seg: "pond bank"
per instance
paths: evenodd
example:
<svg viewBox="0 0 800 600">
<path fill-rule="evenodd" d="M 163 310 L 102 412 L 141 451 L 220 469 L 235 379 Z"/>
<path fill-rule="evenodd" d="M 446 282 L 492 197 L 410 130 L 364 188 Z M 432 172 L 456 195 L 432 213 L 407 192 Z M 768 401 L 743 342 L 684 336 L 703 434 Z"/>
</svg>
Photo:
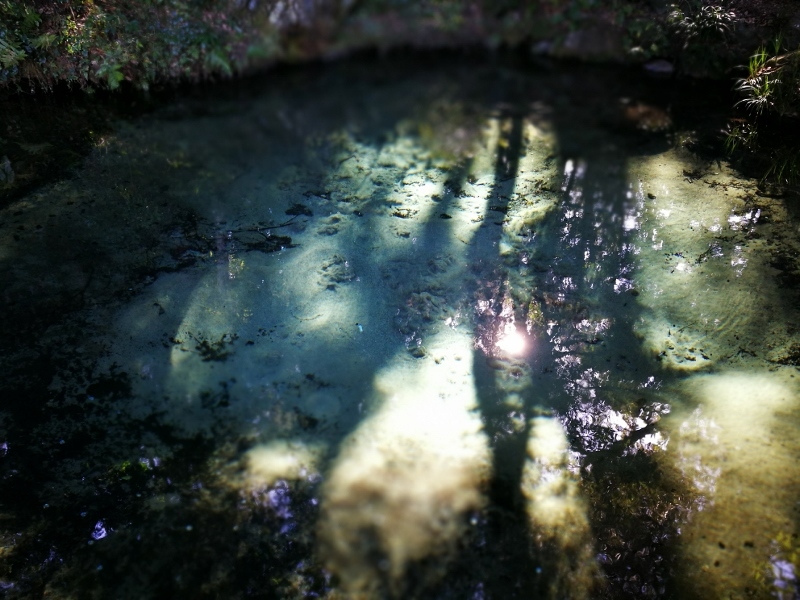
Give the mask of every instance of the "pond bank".
<svg viewBox="0 0 800 600">
<path fill-rule="evenodd" d="M 246 75 L 273 65 L 332 59 L 365 50 L 446 49 L 474 47 L 518 49 L 526 53 L 593 62 L 643 64 L 656 59 L 666 60 L 675 71 L 688 76 L 711 77 L 729 76 L 731 68 L 741 65 L 761 46 L 781 35 L 791 49 L 800 43 L 800 10 L 789 0 L 732 1 L 704 7 L 695 2 L 668 3 L 625 0 L 612 4 L 583 0 L 579 2 L 464 2 L 457 0 L 415 2 L 331 0 L 317 2 L 213 0 L 198 6 L 174 0 L 161 2 L 47 3 L 28 1 L 0 4 L 0 23 L 6 34 L 0 38 L 0 88 L 29 91 L 48 90 L 62 82 L 75 87 L 117 88 L 122 84 L 145 90 L 155 85 Z"/>
</svg>

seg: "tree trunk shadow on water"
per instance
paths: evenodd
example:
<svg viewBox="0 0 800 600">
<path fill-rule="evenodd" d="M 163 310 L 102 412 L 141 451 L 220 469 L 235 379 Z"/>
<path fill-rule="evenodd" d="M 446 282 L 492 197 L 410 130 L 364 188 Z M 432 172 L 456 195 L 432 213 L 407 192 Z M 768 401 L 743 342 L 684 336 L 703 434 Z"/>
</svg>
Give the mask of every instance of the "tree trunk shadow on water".
<svg viewBox="0 0 800 600">
<path fill-rule="evenodd" d="M 484 217 L 485 228 L 471 250 L 470 262 L 479 273 L 475 302 L 480 298 L 489 305 L 480 317 L 475 335 L 480 338 L 480 346 L 473 349 L 473 375 L 485 432 L 491 446 L 493 469 L 487 497 L 491 506 L 485 525 L 487 537 L 486 545 L 491 551 L 491 569 L 483 572 L 485 591 L 489 598 L 509 598 L 537 595 L 539 583 L 534 562 L 530 554 L 531 532 L 526 517 L 520 487 L 525 459 L 528 434 L 530 426 L 526 418 L 521 430 L 515 431 L 496 381 L 498 374 L 490 365 L 494 362 L 505 290 L 503 267 L 494 266 L 497 271 L 486 273 L 484 264 L 492 265 L 497 259 L 495 255 L 483 253 L 496 250 L 503 229 L 493 222 L 498 218 L 502 223 L 516 181 L 520 155 L 524 151 L 522 135 L 523 116 L 516 108 L 501 115 L 501 129 L 506 128 L 498 143 L 493 186 L 489 195 Z M 528 413 L 527 402 L 522 412 Z"/>
<path fill-rule="evenodd" d="M 487 492 L 488 508 L 471 517 L 471 527 L 451 565 L 445 580 L 422 588 L 412 583 L 415 570 L 408 571 L 410 597 L 431 598 L 465 597 L 492 598 L 580 597 L 594 572 L 586 567 L 589 532 L 585 515 L 570 516 L 575 506 L 562 510 L 569 522 L 558 524 L 550 522 L 538 524 L 530 509 L 531 501 L 548 501 L 546 487 L 537 480 L 547 476 L 542 470 L 565 467 L 564 456 L 555 456 L 545 448 L 541 457 L 530 457 L 531 439 L 550 436 L 554 430 L 551 417 L 553 404 L 562 408 L 566 403 L 552 376 L 535 377 L 533 372 L 555 373 L 553 358 L 540 351 L 527 353 L 528 359 L 509 357 L 498 346 L 515 321 L 525 323 L 527 302 L 523 307 L 511 304 L 536 292 L 530 289 L 512 289 L 508 273 L 520 264 L 520 256 L 500 251 L 503 229 L 520 172 L 520 159 L 525 153 L 524 132 L 528 108 L 517 99 L 526 97 L 526 86 L 504 80 L 499 91 L 512 96 L 515 102 L 493 102 L 500 133 L 496 146 L 492 185 L 479 218 L 482 222 L 467 250 L 468 278 L 473 282 L 465 292 L 466 309 L 474 314 L 472 373 L 484 435 L 488 438 L 492 467 Z M 459 191 L 471 169 L 469 161 L 453 175 L 455 189 Z M 576 483 L 563 473 L 562 477 L 574 496 Z M 439 207 L 447 211 L 454 198 L 446 196 Z M 578 530 L 562 535 L 556 531 L 560 525 Z M 507 403 L 510 387 L 518 402 Z"/>
<path fill-rule="evenodd" d="M 626 180 L 626 160 L 642 148 L 642 137 L 604 139 L 620 132 L 608 131 L 607 115 L 592 113 L 599 99 L 616 100 L 606 89 L 579 98 L 550 97 L 563 179 L 557 209 L 536 226 L 538 235 L 531 253 L 535 265 L 521 280 L 531 288 L 515 291 L 507 275 L 523 261 L 489 253 L 499 242 L 502 229 L 484 231 L 471 250 L 470 261 L 480 273 L 475 300 L 488 300 L 490 308 L 477 317 L 473 370 L 482 420 L 491 446 L 493 470 L 486 521 L 480 527 L 491 567 L 480 568 L 480 588 L 487 598 L 557 597 L 586 598 L 665 597 L 671 588 L 668 580 L 676 522 L 650 520 L 651 505 L 672 506 L 679 512 L 686 499 L 646 452 L 637 452 L 633 445 L 645 434 L 658 430 L 653 421 L 644 430 L 624 432 L 621 442 L 598 419 L 607 408 L 627 416 L 643 414 L 658 396 L 646 391 L 631 391 L 631 383 L 644 384 L 654 367 L 638 356 L 633 328 L 639 313 L 636 302 L 634 248 L 638 233 L 637 192 Z M 484 216 L 489 222 L 491 209 L 508 206 L 494 201 L 512 194 L 524 148 L 522 132 L 524 112 L 505 113 L 506 132 L 498 145 L 494 187 Z M 540 308 L 543 319 L 528 326 L 534 350 L 515 360 L 496 347 L 509 317 L 523 323 L 529 318 L 528 299 Z M 561 80 L 561 93 L 579 94 L 583 84 Z M 490 277 L 479 269 L 482 261 L 499 265 Z M 631 499 L 640 493 L 648 494 L 640 505 Z M 561 478 L 559 486 L 552 486 L 552 477 Z M 508 313 L 508 300 L 513 301 L 513 315 Z M 611 381 L 601 381 L 604 372 Z"/>
<path fill-rule="evenodd" d="M 650 243 L 640 230 L 643 202 L 642 191 L 628 181 L 627 160 L 660 144 L 664 134 L 643 134 L 623 129 L 613 115 L 614 91 L 592 89 L 597 80 L 575 82 L 566 74 L 565 87 L 582 91 L 554 111 L 554 124 L 560 148 L 563 181 L 557 217 L 543 231 L 539 242 L 549 254 L 547 272 L 537 279 L 535 296 L 540 299 L 547 330 L 539 332 L 545 348 L 536 358 L 534 369 L 542 373 L 535 393 L 554 414 L 572 453 L 575 483 L 584 520 L 583 542 L 590 551 L 584 556 L 594 570 L 584 583 L 591 598 L 656 598 L 669 596 L 669 571 L 674 561 L 673 542 L 680 523 L 667 519 L 652 519 L 656 506 L 680 507 L 688 501 L 680 483 L 665 477 L 653 452 L 635 445 L 645 434 L 657 432 L 658 409 L 664 400 L 650 385 L 659 374 L 656 361 L 637 350 L 641 344 L 633 329 L 642 314 L 636 299 L 643 282 L 636 278 L 637 245 Z M 608 421 L 609 414 L 629 424 L 618 430 Z M 608 112 L 592 110 L 600 97 L 606 100 Z M 617 94 L 644 93 L 629 84 Z M 632 423 L 639 416 L 648 424 L 639 431 Z"/>
<path fill-rule="evenodd" d="M 529 347 L 518 355 L 504 347 L 504 340 L 522 337 L 529 344 L 537 335 L 531 336 L 527 300 L 535 291 L 527 288 L 531 279 L 514 277 L 512 271 L 525 262 L 515 248 L 511 253 L 501 247 L 502 228 L 509 220 L 496 214 L 507 215 L 520 173 L 520 159 L 526 151 L 523 133 L 526 116 L 524 108 L 516 106 L 502 112 L 501 137 L 498 142 L 493 185 L 484 217 L 488 228 L 474 245 L 469 262 L 475 266 L 478 283 L 475 291 L 476 339 L 473 355 L 473 375 L 485 432 L 491 446 L 493 471 L 488 491 L 489 508 L 482 527 L 491 556 L 490 567 L 482 570 L 481 592 L 488 598 L 553 598 L 567 595 L 572 598 L 585 597 L 585 588 L 591 575 L 591 565 L 586 566 L 588 533 L 584 516 L 573 514 L 579 505 L 574 498 L 576 484 L 566 472 L 566 445 L 558 437 L 560 427 L 550 413 L 552 398 L 546 398 L 547 387 L 535 388 L 534 370 L 553 371 L 547 358 Z M 563 447 L 554 451 L 546 445 L 551 442 Z M 559 480 L 551 490 L 553 473 Z M 565 499 L 568 506 L 556 506 Z M 539 504 L 554 505 L 540 509 Z M 483 263 L 490 265 L 488 273 Z"/>
</svg>

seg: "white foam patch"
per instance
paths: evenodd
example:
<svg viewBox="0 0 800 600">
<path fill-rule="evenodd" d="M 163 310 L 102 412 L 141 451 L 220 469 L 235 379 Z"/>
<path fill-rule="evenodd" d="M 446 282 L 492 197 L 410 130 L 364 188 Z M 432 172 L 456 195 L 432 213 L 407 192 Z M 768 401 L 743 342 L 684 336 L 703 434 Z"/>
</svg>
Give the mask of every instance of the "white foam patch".
<svg viewBox="0 0 800 600">
<path fill-rule="evenodd" d="M 470 361 L 460 361 L 453 358 L 458 354 L 470 356 L 470 340 L 449 330 L 429 341 L 434 354 L 446 357 L 442 361 L 406 359 L 405 355 L 377 375 L 375 383 L 377 407 L 345 443 L 325 485 L 319 534 L 321 553 L 328 567 L 348 590 L 396 589 L 409 566 L 434 555 L 446 560 L 435 561 L 441 569 L 465 527 L 465 513 L 483 506 L 484 500 L 481 490 L 490 474 L 490 460 L 487 441 L 481 432 L 482 424 L 475 412 L 476 398 L 470 371 Z"/>
</svg>

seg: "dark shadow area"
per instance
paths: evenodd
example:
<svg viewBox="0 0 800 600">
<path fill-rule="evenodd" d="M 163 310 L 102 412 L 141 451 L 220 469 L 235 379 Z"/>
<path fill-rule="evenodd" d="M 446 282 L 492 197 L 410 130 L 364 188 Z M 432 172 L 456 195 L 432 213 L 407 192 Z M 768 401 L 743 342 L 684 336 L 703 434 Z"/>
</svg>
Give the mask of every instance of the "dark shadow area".
<svg viewBox="0 0 800 600">
<path fill-rule="evenodd" d="M 105 138 L 112 134 L 121 121 L 139 118 L 153 110 L 176 92 L 153 95 L 131 92 L 121 93 L 97 92 L 91 93 L 62 86 L 49 93 L 32 93 L 0 94 L 0 112 L 3 116 L 3 131 L 0 137 L 0 210 L 41 187 L 69 177 L 95 148 L 102 147 Z M 12 221 L 1 223 L 0 227 L 13 225 Z"/>
</svg>

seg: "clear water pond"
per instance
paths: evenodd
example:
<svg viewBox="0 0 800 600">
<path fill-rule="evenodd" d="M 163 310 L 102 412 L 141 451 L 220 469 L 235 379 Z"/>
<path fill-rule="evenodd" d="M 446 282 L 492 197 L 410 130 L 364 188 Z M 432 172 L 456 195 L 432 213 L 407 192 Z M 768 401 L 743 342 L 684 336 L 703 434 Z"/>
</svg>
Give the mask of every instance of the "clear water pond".
<svg viewBox="0 0 800 600">
<path fill-rule="evenodd" d="M 698 89 L 599 68 L 536 66 L 460 57 L 353 61 L 271 74 L 267 81 L 185 93 L 138 117 L 119 118 L 72 171 L 28 191 L 0 208 L 0 477 L 0 595 L 9 598 L 797 598 L 800 430 L 800 221 L 796 197 L 771 198 L 702 147 L 722 122 Z"/>
</svg>

